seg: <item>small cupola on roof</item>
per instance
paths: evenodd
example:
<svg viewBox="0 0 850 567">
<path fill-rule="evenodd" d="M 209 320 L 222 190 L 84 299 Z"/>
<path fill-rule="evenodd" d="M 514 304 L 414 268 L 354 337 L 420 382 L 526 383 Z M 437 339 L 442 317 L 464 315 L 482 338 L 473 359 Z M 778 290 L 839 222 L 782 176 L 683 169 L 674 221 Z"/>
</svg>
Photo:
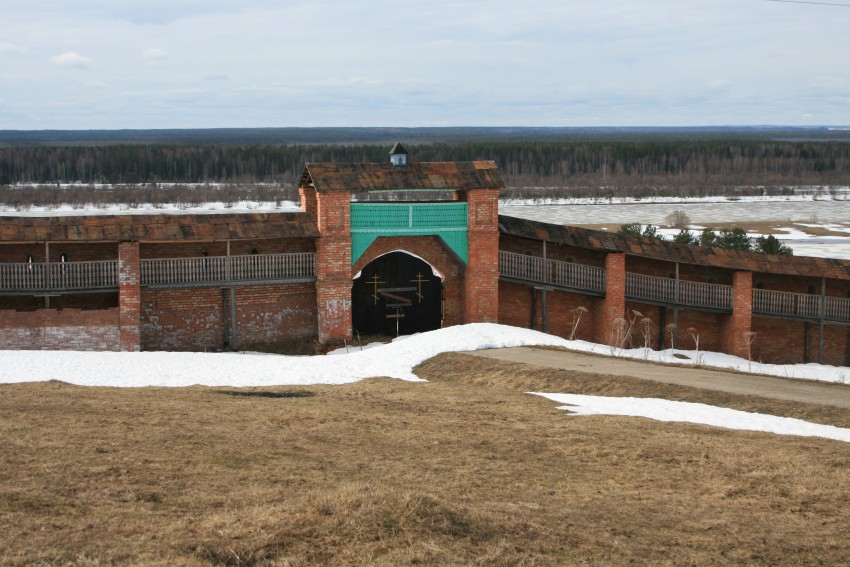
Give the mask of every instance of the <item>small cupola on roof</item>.
<svg viewBox="0 0 850 567">
<path fill-rule="evenodd" d="M 393 146 L 389 154 L 391 162 L 394 167 L 407 167 L 407 152 L 403 146 L 398 142 Z"/>
</svg>

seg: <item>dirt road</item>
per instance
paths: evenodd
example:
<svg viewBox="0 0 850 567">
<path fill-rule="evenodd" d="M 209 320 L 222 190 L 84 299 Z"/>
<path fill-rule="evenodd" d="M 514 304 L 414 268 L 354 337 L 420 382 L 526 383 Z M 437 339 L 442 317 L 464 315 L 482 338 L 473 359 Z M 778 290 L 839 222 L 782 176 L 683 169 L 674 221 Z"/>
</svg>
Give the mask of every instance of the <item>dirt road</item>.
<svg viewBox="0 0 850 567">
<path fill-rule="evenodd" d="M 468 354 L 496 359 L 584 372 L 621 376 L 743 395 L 752 395 L 781 400 L 827 405 L 850 409 L 850 386 L 800 380 L 796 380 L 680 366 L 674 366 L 574 352 L 531 347 L 518 347 L 475 351 Z"/>
</svg>

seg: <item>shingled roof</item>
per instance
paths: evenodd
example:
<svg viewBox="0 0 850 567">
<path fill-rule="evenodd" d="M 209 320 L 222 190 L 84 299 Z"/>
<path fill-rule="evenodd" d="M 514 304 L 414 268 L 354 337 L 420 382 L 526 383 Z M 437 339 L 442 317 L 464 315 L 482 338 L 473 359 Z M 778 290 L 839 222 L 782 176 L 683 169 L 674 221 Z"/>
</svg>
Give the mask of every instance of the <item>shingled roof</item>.
<svg viewBox="0 0 850 567">
<path fill-rule="evenodd" d="M 651 238 L 625 236 L 598 230 L 546 223 L 503 215 L 499 215 L 499 229 L 502 234 L 562 244 L 605 252 L 617 252 L 659 260 L 735 270 L 798 276 L 850 280 L 850 261 L 800 256 L 785 256 L 739 251 L 714 247 L 690 246 Z"/>
<path fill-rule="evenodd" d="M 62 242 L 157 241 L 226 240 L 313 237 L 319 235 L 315 224 L 308 214 L 296 212 L 286 213 L 209 214 L 176 215 L 172 214 L 150 215 L 112 215 L 33 217 L 0 217 L 0 242 L 30 242 L 43 241 Z"/>
<path fill-rule="evenodd" d="M 410 163 L 404 168 L 394 167 L 389 163 L 326 163 L 306 164 L 298 187 L 311 187 L 320 192 L 347 191 L 356 192 L 415 189 L 442 190 L 501 189 L 504 185 L 494 161 L 474 161 L 472 162 L 432 162 Z"/>
</svg>

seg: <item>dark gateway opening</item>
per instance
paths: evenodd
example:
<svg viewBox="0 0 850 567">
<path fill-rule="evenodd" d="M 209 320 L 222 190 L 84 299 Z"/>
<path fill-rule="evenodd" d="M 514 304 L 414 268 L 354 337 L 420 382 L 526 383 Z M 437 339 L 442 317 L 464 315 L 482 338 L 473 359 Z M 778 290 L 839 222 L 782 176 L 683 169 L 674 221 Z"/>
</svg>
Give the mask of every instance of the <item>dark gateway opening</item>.
<svg viewBox="0 0 850 567">
<path fill-rule="evenodd" d="M 354 330 L 362 334 L 382 334 L 393 336 L 433 330 L 441 327 L 442 313 L 442 282 L 427 263 L 411 255 L 401 252 L 392 252 L 376 259 L 364 268 L 358 278 L 354 279 L 352 293 L 352 313 Z"/>
</svg>

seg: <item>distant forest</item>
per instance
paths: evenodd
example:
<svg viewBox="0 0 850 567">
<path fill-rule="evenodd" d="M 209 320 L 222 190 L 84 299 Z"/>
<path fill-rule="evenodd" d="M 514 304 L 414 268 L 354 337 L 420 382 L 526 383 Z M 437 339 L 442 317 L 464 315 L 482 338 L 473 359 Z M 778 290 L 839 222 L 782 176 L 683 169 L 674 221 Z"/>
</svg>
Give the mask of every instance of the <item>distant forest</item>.
<svg viewBox="0 0 850 567">
<path fill-rule="evenodd" d="M 622 135 L 617 139 L 592 140 L 551 136 L 537 140 L 530 134 L 487 138 L 475 136 L 439 141 L 413 135 L 414 143 L 405 142 L 412 161 L 439 161 L 496 160 L 507 187 L 504 196 L 523 197 L 576 196 L 594 197 L 667 195 L 698 196 L 735 193 L 777 193 L 794 186 L 850 185 L 850 139 L 814 140 L 723 139 L 716 132 L 694 140 L 684 136 L 650 135 L 638 140 Z M 61 199 L 60 194 L 48 198 L 49 186 L 64 183 L 128 185 L 146 184 L 146 188 L 115 187 L 113 191 L 126 191 L 131 202 L 147 195 L 157 201 L 168 200 L 161 183 L 208 184 L 246 198 L 269 200 L 292 199 L 305 162 L 388 162 L 389 142 L 273 145 L 199 142 L 195 143 L 70 143 L 53 141 L 53 145 L 18 140 L 17 144 L 0 146 L 0 185 L 33 184 L 43 187 L 3 189 L 0 201 L 33 202 Z M 70 198 L 69 189 L 63 190 L 65 199 Z M 384 135 L 405 133 L 393 131 Z"/>
</svg>

